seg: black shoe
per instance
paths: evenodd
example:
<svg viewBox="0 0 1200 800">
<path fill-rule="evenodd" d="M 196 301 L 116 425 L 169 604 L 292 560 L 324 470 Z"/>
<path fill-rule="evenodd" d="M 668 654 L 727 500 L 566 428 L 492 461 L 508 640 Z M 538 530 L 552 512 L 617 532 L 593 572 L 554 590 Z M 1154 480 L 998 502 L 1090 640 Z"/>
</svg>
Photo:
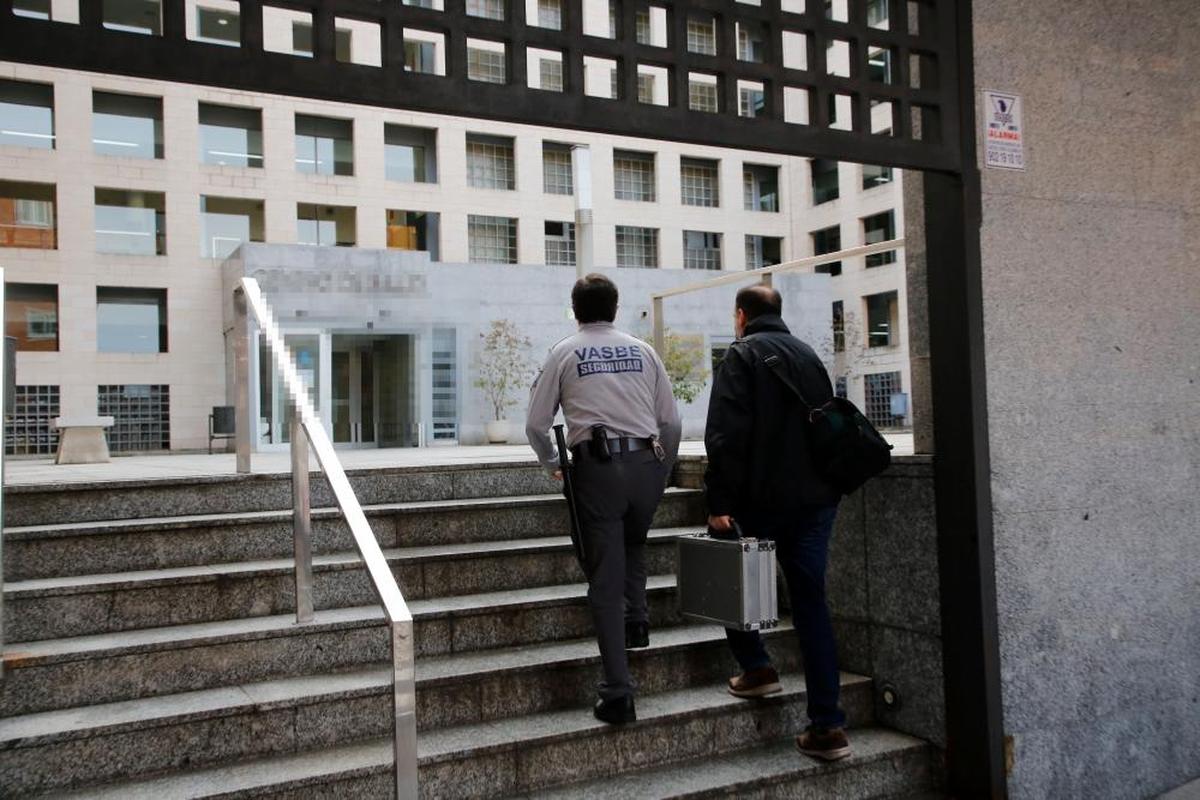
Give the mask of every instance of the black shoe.
<svg viewBox="0 0 1200 800">
<path fill-rule="evenodd" d="M 594 708 L 594 715 L 598 720 L 612 724 L 623 724 L 637 721 L 633 696 L 626 696 L 607 700 L 603 699 L 598 700 Z"/>
<path fill-rule="evenodd" d="M 625 647 L 627 650 L 632 649 L 645 648 L 649 646 L 649 622 L 627 621 L 625 625 Z"/>
<path fill-rule="evenodd" d="M 825 761 L 836 761 L 852 755 L 852 749 L 843 728 L 820 729 L 811 725 L 806 731 L 796 737 L 796 746 L 801 753 Z"/>
</svg>

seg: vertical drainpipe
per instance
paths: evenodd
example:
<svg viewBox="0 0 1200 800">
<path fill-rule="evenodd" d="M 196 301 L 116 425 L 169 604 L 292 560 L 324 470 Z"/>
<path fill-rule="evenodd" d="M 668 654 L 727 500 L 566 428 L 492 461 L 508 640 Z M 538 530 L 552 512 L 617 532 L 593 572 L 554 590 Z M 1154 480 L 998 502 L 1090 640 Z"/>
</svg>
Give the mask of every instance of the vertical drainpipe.
<svg viewBox="0 0 1200 800">
<path fill-rule="evenodd" d="M 577 278 L 591 271 L 594 263 L 593 242 L 593 214 L 591 162 L 589 147 L 582 145 L 573 145 L 571 149 L 574 194 L 576 202 L 575 219 L 576 253 Z"/>
</svg>

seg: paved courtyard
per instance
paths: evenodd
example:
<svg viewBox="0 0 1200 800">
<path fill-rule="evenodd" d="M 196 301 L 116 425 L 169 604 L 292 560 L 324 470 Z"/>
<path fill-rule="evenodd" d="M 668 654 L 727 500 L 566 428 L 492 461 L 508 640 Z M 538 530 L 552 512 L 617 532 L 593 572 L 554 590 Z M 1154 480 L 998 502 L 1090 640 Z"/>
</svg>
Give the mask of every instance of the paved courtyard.
<svg viewBox="0 0 1200 800">
<path fill-rule="evenodd" d="M 218 476 L 235 474 L 235 456 L 231 453 L 203 454 L 165 454 L 115 457 L 108 464 L 56 465 L 49 459 L 28 459 L 10 458 L 5 462 L 5 485 L 34 485 L 50 483 L 76 483 Z M 347 450 L 337 452 L 346 470 L 392 467 L 412 467 L 478 463 L 516 463 L 533 461 L 533 453 L 527 445 L 495 445 Z M 289 452 L 284 451 L 255 454 L 252 459 L 252 472 L 266 474 L 290 472 Z M 894 446 L 894 455 L 912 455 L 913 441 L 911 434 L 889 434 L 888 439 Z M 704 455 L 704 443 L 694 439 L 681 444 L 682 455 Z M 314 457 L 311 462 L 315 471 L 316 465 Z"/>
</svg>

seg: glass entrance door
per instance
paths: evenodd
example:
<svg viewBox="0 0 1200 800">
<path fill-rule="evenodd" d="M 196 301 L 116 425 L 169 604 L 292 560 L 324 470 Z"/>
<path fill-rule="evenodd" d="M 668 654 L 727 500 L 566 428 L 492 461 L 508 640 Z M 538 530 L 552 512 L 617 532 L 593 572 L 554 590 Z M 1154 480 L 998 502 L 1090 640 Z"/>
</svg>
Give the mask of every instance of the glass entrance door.
<svg viewBox="0 0 1200 800">
<path fill-rule="evenodd" d="M 293 413 L 292 403 L 288 397 L 280 375 L 275 368 L 273 357 L 264 338 L 260 337 L 258 358 L 259 380 L 259 427 L 260 445 L 277 445 L 290 443 L 290 423 Z M 284 340 L 295 361 L 300 378 L 307 385 L 309 398 L 317 412 L 321 416 L 321 389 L 322 381 L 321 334 L 313 332 L 284 333 Z"/>
<path fill-rule="evenodd" d="M 376 392 L 373 348 L 369 339 L 353 336 L 334 336 L 332 352 L 332 431 L 335 444 L 358 445 L 374 445 L 376 441 L 375 402 Z"/>
<path fill-rule="evenodd" d="M 332 385 L 331 412 L 332 431 L 335 444 L 350 447 L 409 447 L 419 445 L 418 408 L 416 397 L 416 336 L 403 334 L 334 334 L 332 338 L 331 381 Z"/>
<path fill-rule="evenodd" d="M 302 380 L 308 385 L 309 399 L 338 447 L 411 447 L 420 445 L 417 349 L 418 336 L 409 334 L 340 334 L 311 330 L 284 332 L 284 340 L 292 354 Z M 259 337 L 258 370 L 259 447 L 278 450 L 289 443 L 292 407 L 264 338 Z"/>
</svg>

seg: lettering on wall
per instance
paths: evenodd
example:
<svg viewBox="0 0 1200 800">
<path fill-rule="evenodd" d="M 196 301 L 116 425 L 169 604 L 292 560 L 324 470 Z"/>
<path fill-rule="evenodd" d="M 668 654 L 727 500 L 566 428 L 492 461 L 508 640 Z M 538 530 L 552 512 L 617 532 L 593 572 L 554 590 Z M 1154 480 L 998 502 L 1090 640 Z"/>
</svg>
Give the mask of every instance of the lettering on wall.
<svg viewBox="0 0 1200 800">
<path fill-rule="evenodd" d="M 268 297 L 274 294 L 365 294 L 398 297 L 423 298 L 428 297 L 427 275 L 420 273 L 406 273 L 355 269 L 323 270 L 301 270 L 277 268 L 261 268 L 253 271 L 251 276 L 257 280 Z"/>
</svg>

